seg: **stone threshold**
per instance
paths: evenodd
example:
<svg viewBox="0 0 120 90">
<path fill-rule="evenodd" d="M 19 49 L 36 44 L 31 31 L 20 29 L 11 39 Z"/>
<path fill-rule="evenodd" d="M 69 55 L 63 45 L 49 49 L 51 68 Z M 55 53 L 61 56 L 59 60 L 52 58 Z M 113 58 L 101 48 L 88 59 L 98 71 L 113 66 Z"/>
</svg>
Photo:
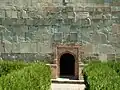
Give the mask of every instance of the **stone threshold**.
<svg viewBox="0 0 120 90">
<path fill-rule="evenodd" d="M 61 83 L 65 84 L 63 83 L 72 84 L 85 84 L 84 80 L 75 80 L 63 79 L 51 79 L 52 83 L 58 83 L 63 84 Z"/>
</svg>

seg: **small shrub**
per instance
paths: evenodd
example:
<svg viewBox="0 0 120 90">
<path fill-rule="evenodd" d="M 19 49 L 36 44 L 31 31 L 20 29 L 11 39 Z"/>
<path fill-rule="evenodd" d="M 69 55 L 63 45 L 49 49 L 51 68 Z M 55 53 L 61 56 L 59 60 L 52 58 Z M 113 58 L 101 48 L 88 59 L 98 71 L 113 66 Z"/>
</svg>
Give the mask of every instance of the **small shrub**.
<svg viewBox="0 0 120 90">
<path fill-rule="evenodd" d="M 116 72 L 116 71 L 109 67 L 107 63 L 90 63 L 89 65 L 85 67 L 83 72 L 84 72 L 85 79 L 87 83 L 86 82 L 87 88 L 87 90 L 120 90 L 120 77 Z"/>
<path fill-rule="evenodd" d="M 6 75 L 7 76 L 2 76 L 0 79 L 0 90 L 48 90 L 50 89 L 51 81 L 50 82 L 51 76 L 50 67 L 45 65 L 41 63 L 42 64 L 35 63 L 37 64 L 34 64 L 30 66 L 24 68 L 16 72 L 17 71 L 15 71 L 11 73 Z"/>
<path fill-rule="evenodd" d="M 19 62 L 15 61 L 0 61 L 0 77 L 3 75 L 7 75 L 7 74 L 12 72 L 12 71 L 21 69 L 27 66 L 29 66 L 30 63 L 26 63 L 18 61 Z"/>
<path fill-rule="evenodd" d="M 118 73 L 119 76 L 120 74 L 120 62 L 108 62 L 108 66 L 109 66 L 113 69 Z"/>
</svg>

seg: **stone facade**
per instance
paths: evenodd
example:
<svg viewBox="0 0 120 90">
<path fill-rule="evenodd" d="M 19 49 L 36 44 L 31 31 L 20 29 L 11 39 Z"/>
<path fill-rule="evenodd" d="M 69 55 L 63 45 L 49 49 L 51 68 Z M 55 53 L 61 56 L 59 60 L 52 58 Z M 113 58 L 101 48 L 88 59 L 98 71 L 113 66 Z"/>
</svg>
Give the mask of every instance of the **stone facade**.
<svg viewBox="0 0 120 90">
<path fill-rule="evenodd" d="M 3 53 L 41 53 L 45 54 L 49 53 L 53 53 L 53 45 L 57 43 L 71 44 L 76 43 L 82 45 L 83 51 L 86 54 L 116 54 L 114 53 L 119 54 L 119 29 L 120 21 L 119 19 L 120 9 L 119 5 L 115 5 L 115 3 L 111 4 L 101 4 L 99 1 L 99 4 L 93 3 L 92 4 L 92 0 L 88 2 L 87 0 L 84 1 L 80 0 L 79 2 L 76 0 L 72 0 L 64 1 L 68 4 L 64 7 L 63 2 L 62 0 L 20 0 L 10 0 L 6 0 L 4 1 L 0 1 L 0 42 L 0 52 Z"/>
<path fill-rule="evenodd" d="M 119 37 L 120 31 L 120 4 L 115 2 L 111 3 L 111 0 L 106 1 L 102 2 L 98 2 L 101 0 L 97 0 L 95 3 L 94 0 L 4 0 L 0 0 L 0 49 L 1 57 L 2 59 L 13 60 L 11 59 L 18 60 L 22 60 L 20 59 L 27 61 L 32 59 L 37 60 L 44 59 L 48 61 L 49 61 L 49 63 L 55 64 L 56 55 L 54 53 L 55 49 L 57 45 L 72 45 L 74 48 L 75 44 L 80 46 L 80 54 L 81 52 L 79 59 L 81 59 L 80 63 L 84 60 L 101 59 L 103 60 L 110 59 L 109 55 L 111 55 L 116 56 L 115 57 L 111 59 L 117 60 L 119 59 L 120 49 L 120 40 L 119 42 L 120 35 Z"/>
</svg>

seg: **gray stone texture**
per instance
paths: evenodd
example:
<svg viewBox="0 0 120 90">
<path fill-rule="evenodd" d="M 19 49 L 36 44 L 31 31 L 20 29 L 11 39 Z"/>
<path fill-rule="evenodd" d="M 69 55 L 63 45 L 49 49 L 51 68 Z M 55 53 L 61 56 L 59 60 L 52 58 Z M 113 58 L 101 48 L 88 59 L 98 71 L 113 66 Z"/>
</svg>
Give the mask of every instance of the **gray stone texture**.
<svg viewBox="0 0 120 90">
<path fill-rule="evenodd" d="M 101 58 L 105 57 L 104 56 L 103 54 L 108 54 L 119 53 L 120 49 L 120 40 L 119 42 L 120 35 L 119 37 L 120 31 L 120 7 L 116 6 L 104 5 L 100 5 L 93 3 L 84 3 L 88 1 L 87 0 L 83 1 L 84 0 L 67 0 L 68 3 L 66 7 L 62 5 L 62 0 L 4 0 L 0 0 L 0 33 L 4 33 L 0 35 L 0 40 L 6 44 L 4 46 L 0 45 L 0 52 L 3 53 L 11 53 L 9 52 L 16 53 L 41 53 L 45 54 L 49 53 L 53 53 L 52 47 L 53 43 L 77 43 L 81 44 L 84 49 L 84 53 L 88 54 L 92 54 L 96 53 L 101 54 Z M 62 33 L 62 35 L 56 35 L 59 34 Z"/>
</svg>

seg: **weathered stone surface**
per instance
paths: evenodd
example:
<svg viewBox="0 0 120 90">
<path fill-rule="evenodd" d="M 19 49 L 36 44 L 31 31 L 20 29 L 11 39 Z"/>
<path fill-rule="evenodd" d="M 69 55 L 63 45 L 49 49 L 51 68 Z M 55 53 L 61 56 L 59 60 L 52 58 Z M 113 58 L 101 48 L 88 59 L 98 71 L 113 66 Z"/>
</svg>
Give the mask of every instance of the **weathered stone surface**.
<svg viewBox="0 0 120 90">
<path fill-rule="evenodd" d="M 77 12 L 77 14 L 76 18 L 79 19 L 84 19 L 88 17 L 89 17 L 89 13 L 87 12 Z"/>
<path fill-rule="evenodd" d="M 120 7 L 118 6 L 113 6 L 111 7 L 111 11 L 114 11 L 112 12 L 116 11 L 120 11 Z"/>
<path fill-rule="evenodd" d="M 0 13 L 0 18 L 5 18 L 5 10 L 2 10 L 1 8 Z"/>
<path fill-rule="evenodd" d="M 58 43 L 59 39 L 63 44 L 72 43 L 69 41 L 76 41 L 73 43 L 79 43 L 84 46 L 85 44 L 86 49 L 83 51 L 86 53 L 100 53 L 104 54 L 109 53 L 114 53 L 114 49 L 112 48 L 117 48 L 117 52 L 115 53 L 119 53 L 120 49 L 119 35 L 120 31 L 119 25 L 120 21 L 119 7 L 114 7 L 106 5 L 84 4 L 80 2 L 86 2 L 86 0 L 84 1 L 72 0 L 68 0 L 68 2 L 67 6 L 63 6 L 62 4 L 62 0 L 46 0 L 48 1 L 42 0 L 6 0 L 2 1 L 0 0 L 0 32 L 3 32 L 3 41 L 6 41 L 12 43 L 12 50 L 11 48 L 11 44 L 6 44 L 6 52 L 13 52 L 18 53 L 16 52 L 28 53 L 26 52 L 33 53 L 39 52 L 43 53 L 52 52 L 52 44 L 54 43 Z M 60 33 L 59 32 L 64 34 L 63 38 L 61 35 L 56 35 L 56 33 Z M 70 32 L 74 32 L 77 34 L 71 34 L 70 36 Z M 3 52 L 3 48 L 1 46 L 0 48 L 2 48 L 0 52 Z M 55 35 L 55 38 L 51 37 Z M 103 57 L 101 54 L 101 58 Z M 112 12 L 109 11 L 111 10 Z"/>
<path fill-rule="evenodd" d="M 12 13 L 11 18 L 17 18 L 17 11 L 12 10 L 11 13 L 11 15 Z"/>
<path fill-rule="evenodd" d="M 12 43 L 12 51 L 10 52 L 16 53 L 20 53 L 20 43 Z"/>
<path fill-rule="evenodd" d="M 25 25 L 26 23 L 26 19 L 17 19 L 16 24 L 17 25 Z"/>
<path fill-rule="evenodd" d="M 120 32 L 120 24 L 113 24 L 112 27 L 112 33 L 115 34 L 119 34 Z"/>
<path fill-rule="evenodd" d="M 103 61 L 103 62 L 107 61 L 107 55 L 105 54 L 99 54 L 99 60 Z"/>
<path fill-rule="evenodd" d="M 70 32 L 70 41 L 73 42 L 77 42 L 78 40 L 78 33 L 76 32 Z"/>
<path fill-rule="evenodd" d="M 106 54 L 116 53 L 114 51 L 114 47 L 112 45 L 102 44 L 103 45 L 98 45 L 98 52 Z"/>
<path fill-rule="evenodd" d="M 53 37 L 55 42 L 62 42 L 63 34 L 62 32 L 56 32 Z"/>
<path fill-rule="evenodd" d="M 68 12 L 68 18 L 72 19 L 73 18 L 75 17 L 74 12 Z"/>
<path fill-rule="evenodd" d="M 26 19 L 26 24 L 29 25 L 33 25 L 33 19 Z"/>
<path fill-rule="evenodd" d="M 41 52 L 45 54 L 46 53 L 51 53 L 52 51 L 52 50 L 48 44 L 47 43 L 45 44 L 41 44 Z"/>
<path fill-rule="evenodd" d="M 100 33 L 100 40 L 101 44 L 107 44 L 108 43 L 107 39 L 107 35 L 103 34 L 105 33 Z"/>
<path fill-rule="evenodd" d="M 12 16 L 12 10 L 6 10 L 6 16 L 9 18 L 13 17 Z"/>
<path fill-rule="evenodd" d="M 36 43 L 23 42 L 20 44 L 20 52 L 23 53 L 36 53 Z"/>
<path fill-rule="evenodd" d="M 22 18 L 28 18 L 28 13 L 24 10 L 22 10 Z"/>
<path fill-rule="evenodd" d="M 107 54 L 107 60 L 115 60 L 115 54 Z"/>
<path fill-rule="evenodd" d="M 93 52 L 93 48 L 92 44 L 87 44 L 82 46 L 82 50 L 84 51 L 84 54 L 92 54 Z"/>
</svg>

